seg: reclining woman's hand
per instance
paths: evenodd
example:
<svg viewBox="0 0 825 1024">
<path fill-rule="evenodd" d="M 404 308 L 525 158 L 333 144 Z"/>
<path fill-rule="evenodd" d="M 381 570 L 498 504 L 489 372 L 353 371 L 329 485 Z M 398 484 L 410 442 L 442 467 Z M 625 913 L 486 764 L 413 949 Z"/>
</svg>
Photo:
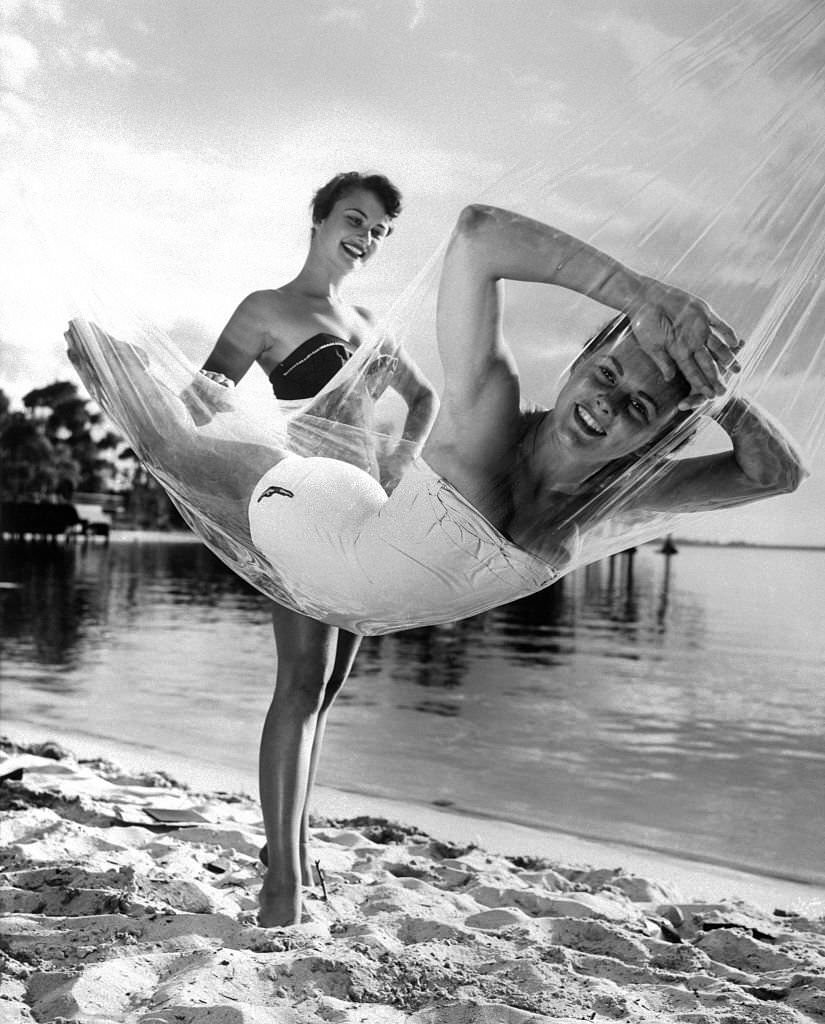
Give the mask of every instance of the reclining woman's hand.
<svg viewBox="0 0 825 1024">
<path fill-rule="evenodd" d="M 713 312 L 705 301 L 689 293 L 651 278 L 641 278 L 641 287 L 626 311 L 639 344 L 657 365 L 666 379 L 671 379 L 678 368 L 691 385 L 691 394 L 682 404 L 682 408 L 691 408 L 710 398 L 717 397 L 725 392 L 725 376 L 739 371 L 740 367 L 734 355 L 743 345 L 730 326 Z"/>
</svg>

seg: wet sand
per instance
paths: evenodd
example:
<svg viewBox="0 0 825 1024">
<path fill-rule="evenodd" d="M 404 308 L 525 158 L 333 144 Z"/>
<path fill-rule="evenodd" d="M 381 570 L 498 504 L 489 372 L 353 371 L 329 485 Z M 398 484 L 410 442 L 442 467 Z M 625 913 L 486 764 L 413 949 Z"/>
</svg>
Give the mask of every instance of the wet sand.
<svg viewBox="0 0 825 1024">
<path fill-rule="evenodd" d="M 313 854 L 323 871 L 323 883 L 305 892 L 306 921 L 289 929 L 261 929 L 255 918 L 262 830 L 257 802 L 243 794 L 195 791 L 158 772 L 131 773 L 101 759 L 79 762 L 61 746 L 5 744 L 2 756 L 2 969 L 0 1021 L 247 1024 L 317 1024 L 530 1024 L 594 1020 L 723 1024 L 825 1021 L 825 925 L 821 890 L 810 889 L 807 906 L 794 889 L 796 908 L 759 906 L 733 897 L 708 900 L 666 878 L 638 874 L 614 863 L 573 862 L 564 851 L 552 859 L 504 854 L 439 837 L 376 815 L 313 820 Z"/>
</svg>

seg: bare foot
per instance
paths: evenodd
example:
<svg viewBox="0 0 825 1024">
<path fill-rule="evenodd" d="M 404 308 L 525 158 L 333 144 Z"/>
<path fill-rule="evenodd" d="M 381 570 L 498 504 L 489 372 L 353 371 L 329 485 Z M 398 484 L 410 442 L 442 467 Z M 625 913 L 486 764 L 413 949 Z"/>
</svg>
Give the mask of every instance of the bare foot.
<svg viewBox="0 0 825 1024">
<path fill-rule="evenodd" d="M 300 886 L 276 885 L 269 882 L 268 872 L 259 895 L 259 903 L 258 922 L 261 927 L 285 927 L 301 923 L 302 918 Z"/>
</svg>

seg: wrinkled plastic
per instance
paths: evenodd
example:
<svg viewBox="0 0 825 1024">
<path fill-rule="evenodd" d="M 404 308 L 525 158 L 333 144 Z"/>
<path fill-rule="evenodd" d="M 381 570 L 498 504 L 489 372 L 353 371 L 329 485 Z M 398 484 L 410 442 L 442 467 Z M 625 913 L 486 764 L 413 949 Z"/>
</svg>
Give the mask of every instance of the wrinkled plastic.
<svg viewBox="0 0 825 1024">
<path fill-rule="evenodd" d="M 743 4 L 671 50 L 637 78 L 638 93 L 647 97 L 644 116 L 618 117 L 615 134 L 594 136 L 586 124 L 552 140 L 552 157 L 506 175 L 480 198 L 553 223 L 616 255 L 640 270 L 704 296 L 746 340 L 743 373 L 732 382 L 733 389 L 761 400 L 815 456 L 821 445 L 825 417 L 823 329 L 825 321 L 825 188 L 821 171 L 825 149 L 825 122 L 804 116 L 821 91 L 825 30 L 814 6 L 801 4 L 765 12 Z M 451 567 L 450 587 L 438 589 L 402 573 L 375 585 L 374 607 L 342 610 L 342 599 L 324 601 L 326 564 L 308 549 L 305 569 L 284 571 L 277 550 L 262 551 L 251 541 L 247 503 L 240 499 L 254 473 L 288 454 L 344 461 L 381 482 L 387 457 L 406 445 L 400 438 L 404 411 L 394 399 L 381 358 L 400 342 L 429 372 L 434 365 L 432 307 L 440 257 L 437 253 L 401 296 L 382 324 L 317 397 L 299 403 L 252 405 L 207 377 L 161 333 L 138 322 L 113 340 L 103 311 L 98 324 L 75 319 L 68 336 L 86 385 L 176 503 L 187 522 L 230 567 L 273 600 L 325 621 L 370 634 L 452 620 L 480 610 L 474 583 L 478 533 L 468 526 L 466 560 Z M 514 585 L 487 599 L 489 607 L 545 586 L 574 568 L 679 529 L 680 517 L 627 511 L 628 499 L 670 466 L 670 462 L 725 443 L 706 415 L 696 414 L 645 456 L 602 475 L 586 494 L 561 502 L 548 522 L 557 533 L 556 556 L 525 551 L 537 569 L 521 588 Z M 709 109 L 715 94 L 749 93 L 749 83 L 793 74 L 801 77 L 782 109 L 749 110 L 750 124 L 688 123 L 681 118 L 680 97 L 685 89 L 707 89 Z M 611 313 L 567 294 L 547 309 L 547 365 L 562 382 L 575 351 Z M 604 174 L 626 166 L 622 195 L 603 218 L 594 217 Z M 681 162 L 699 150 L 714 158 L 680 183 L 681 195 L 668 193 Z M 554 389 L 548 374 L 525 381 L 525 397 L 552 408 Z M 760 139 L 761 159 L 744 166 L 737 161 L 737 134 Z M 514 353 L 537 343 L 526 328 L 508 334 Z M 545 286 L 534 286 L 535 298 L 517 298 L 535 321 Z M 656 164 L 638 157 L 652 132 L 656 134 Z M 417 540 L 409 558 L 419 564 L 429 556 Z M 171 448 L 192 454 L 187 463 L 160 453 Z M 445 571 L 440 554 L 433 554 L 432 578 Z M 321 503 L 313 513 L 321 524 L 325 513 Z"/>
</svg>

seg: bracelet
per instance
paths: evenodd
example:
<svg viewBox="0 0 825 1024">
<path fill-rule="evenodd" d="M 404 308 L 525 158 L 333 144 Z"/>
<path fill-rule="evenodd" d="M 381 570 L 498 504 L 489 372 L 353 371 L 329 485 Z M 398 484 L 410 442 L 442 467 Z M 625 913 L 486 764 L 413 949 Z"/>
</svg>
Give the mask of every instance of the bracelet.
<svg viewBox="0 0 825 1024">
<path fill-rule="evenodd" d="M 222 373 L 200 369 L 200 374 L 217 384 L 225 388 L 234 388 L 235 382 Z"/>
</svg>

